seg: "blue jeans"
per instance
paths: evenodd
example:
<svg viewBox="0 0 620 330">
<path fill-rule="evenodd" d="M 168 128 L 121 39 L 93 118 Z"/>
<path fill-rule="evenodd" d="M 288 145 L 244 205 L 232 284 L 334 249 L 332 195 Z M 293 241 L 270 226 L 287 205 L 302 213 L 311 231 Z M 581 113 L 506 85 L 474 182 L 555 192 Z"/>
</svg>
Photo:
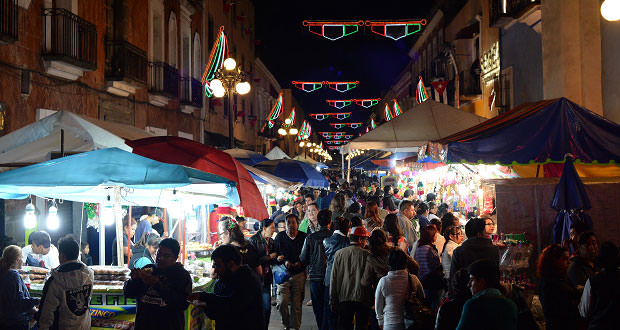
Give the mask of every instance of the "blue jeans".
<svg viewBox="0 0 620 330">
<path fill-rule="evenodd" d="M 322 280 L 310 280 L 310 292 L 312 303 L 313 312 L 314 312 L 317 325 L 322 330 L 323 310 L 324 299 L 325 287 Z"/>
<path fill-rule="evenodd" d="M 322 325 L 319 329 L 328 330 L 336 330 L 336 314 L 332 312 L 329 304 L 330 300 L 329 289 L 331 288 L 328 286 L 324 286 L 323 315 Z"/>
<path fill-rule="evenodd" d="M 268 286 L 264 286 L 262 290 L 262 294 L 264 307 L 265 323 L 265 329 L 267 330 L 269 326 L 269 323 L 271 311 L 271 287 L 270 285 Z"/>
</svg>

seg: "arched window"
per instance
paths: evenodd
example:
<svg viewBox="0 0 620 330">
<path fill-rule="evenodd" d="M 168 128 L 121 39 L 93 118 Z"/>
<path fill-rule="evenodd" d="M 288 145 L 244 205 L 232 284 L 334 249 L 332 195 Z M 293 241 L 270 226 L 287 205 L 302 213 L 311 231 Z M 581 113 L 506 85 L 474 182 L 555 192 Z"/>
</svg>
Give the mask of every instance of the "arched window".
<svg viewBox="0 0 620 330">
<path fill-rule="evenodd" d="M 177 25 L 176 14 L 172 11 L 169 18 L 168 27 L 168 62 L 172 67 L 178 68 L 178 56 Z"/>
<path fill-rule="evenodd" d="M 202 71 L 204 70 L 202 62 L 202 53 L 200 37 L 198 33 L 195 33 L 194 39 L 193 42 L 193 77 L 196 79 L 200 79 L 202 75 Z"/>
</svg>

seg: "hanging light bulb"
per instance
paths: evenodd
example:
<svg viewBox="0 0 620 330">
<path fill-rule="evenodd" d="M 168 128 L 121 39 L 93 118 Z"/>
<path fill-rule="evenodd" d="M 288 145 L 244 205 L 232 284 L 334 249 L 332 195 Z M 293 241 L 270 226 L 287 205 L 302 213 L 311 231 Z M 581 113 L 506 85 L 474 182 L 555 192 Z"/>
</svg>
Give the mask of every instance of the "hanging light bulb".
<svg viewBox="0 0 620 330">
<path fill-rule="evenodd" d="M 24 227 L 27 229 L 34 229 L 36 226 L 36 210 L 34 205 L 30 199 L 30 203 L 26 205 L 24 219 Z"/>
<path fill-rule="evenodd" d="M 110 196 L 108 194 L 107 198 L 107 202 L 105 203 L 101 203 L 100 206 L 100 220 L 103 224 L 104 226 L 108 226 L 113 225 L 115 221 L 113 204 L 112 205 Z"/>
<path fill-rule="evenodd" d="M 59 225 L 58 210 L 56 205 L 54 201 L 53 204 L 49 207 L 48 211 L 47 224 L 47 228 L 50 230 L 55 230 L 59 228 Z"/>
</svg>

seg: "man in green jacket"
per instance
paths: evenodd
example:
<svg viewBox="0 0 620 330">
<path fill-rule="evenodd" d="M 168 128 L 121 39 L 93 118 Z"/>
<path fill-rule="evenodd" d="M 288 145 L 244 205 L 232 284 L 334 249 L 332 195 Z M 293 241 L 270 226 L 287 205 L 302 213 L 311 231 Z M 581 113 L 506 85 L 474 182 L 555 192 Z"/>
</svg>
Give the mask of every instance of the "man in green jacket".
<svg viewBox="0 0 620 330">
<path fill-rule="evenodd" d="M 470 276 L 469 286 L 473 296 L 465 302 L 457 330 L 475 329 L 502 330 L 517 330 L 517 307 L 512 301 L 502 295 L 499 289 L 499 268 L 494 262 L 484 259 L 480 259 L 471 264 L 468 269 Z"/>
</svg>

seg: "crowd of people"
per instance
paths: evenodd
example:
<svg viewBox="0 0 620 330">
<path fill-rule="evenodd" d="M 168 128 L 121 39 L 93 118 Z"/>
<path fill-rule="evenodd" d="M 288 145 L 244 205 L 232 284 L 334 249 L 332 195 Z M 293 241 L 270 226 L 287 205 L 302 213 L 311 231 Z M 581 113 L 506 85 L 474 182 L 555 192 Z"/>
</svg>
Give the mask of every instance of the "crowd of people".
<svg viewBox="0 0 620 330">
<path fill-rule="evenodd" d="M 184 329 L 184 313 L 190 303 L 203 307 L 206 315 L 215 321 L 215 329 L 267 329 L 274 304 L 284 329 L 301 329 L 306 283 L 310 292 L 310 301 L 318 329 L 438 329 L 540 329 L 520 286 L 500 282 L 499 250 L 489 237 L 496 232 L 494 217 L 485 214 L 472 217 L 463 223 L 431 193 L 420 197 L 411 190 L 400 192 L 392 186 L 379 187 L 378 181 L 355 179 L 352 184 L 332 182 L 328 192 L 317 189 L 300 189 L 293 200 L 279 202 L 271 217 L 257 223 L 255 233 L 246 240 L 244 220 L 227 217 L 217 220 L 217 237 L 220 244 L 212 254 L 214 284 L 206 291 L 192 293 L 192 279 L 178 259 L 181 247 L 176 240 L 159 236 L 148 223 L 141 227 L 127 220 L 124 224 L 128 237 L 122 244 L 132 249 L 130 278 L 124 285 L 124 295 L 137 301 L 135 329 Z M 30 234 L 30 244 L 23 248 L 12 245 L 4 248 L 0 265 L 0 322 L 4 329 L 27 329 L 31 319 L 37 319 L 39 329 L 60 328 L 86 329 L 90 327 L 88 307 L 93 285 L 93 272 L 85 265 L 88 246 L 79 246 L 75 239 L 65 236 L 55 247 L 45 231 Z M 571 230 L 571 239 L 562 245 L 552 244 L 543 249 L 536 263 L 539 296 L 547 329 L 613 329 L 620 311 L 620 266 L 617 246 L 610 242 L 599 244 L 594 233 L 580 224 L 575 224 Z M 23 264 L 52 268 L 51 277 L 46 281 L 42 299 L 32 298 L 18 271 Z M 141 231 L 139 243 L 133 244 L 130 238 L 135 230 Z"/>
</svg>

